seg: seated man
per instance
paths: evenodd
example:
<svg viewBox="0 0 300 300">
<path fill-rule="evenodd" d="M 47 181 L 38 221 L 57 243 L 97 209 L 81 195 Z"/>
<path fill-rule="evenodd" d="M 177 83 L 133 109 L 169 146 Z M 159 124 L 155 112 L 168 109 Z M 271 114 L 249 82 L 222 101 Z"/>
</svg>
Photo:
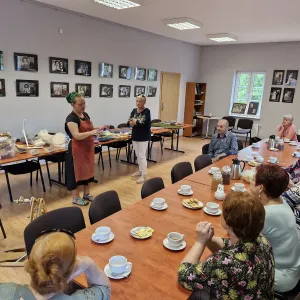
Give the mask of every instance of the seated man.
<svg viewBox="0 0 300 300">
<path fill-rule="evenodd" d="M 217 128 L 217 133 L 213 135 L 209 148 L 208 153 L 208 155 L 212 158 L 213 162 L 215 162 L 226 156 L 233 155 L 238 153 L 238 149 L 237 138 L 232 132 L 228 131 L 229 124 L 227 120 L 223 119 L 218 121 Z"/>
</svg>

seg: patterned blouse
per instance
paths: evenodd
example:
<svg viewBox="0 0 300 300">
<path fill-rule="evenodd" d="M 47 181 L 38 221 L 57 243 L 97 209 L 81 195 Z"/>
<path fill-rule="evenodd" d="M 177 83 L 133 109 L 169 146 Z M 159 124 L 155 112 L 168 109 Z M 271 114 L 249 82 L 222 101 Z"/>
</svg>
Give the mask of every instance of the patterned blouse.
<svg viewBox="0 0 300 300">
<path fill-rule="evenodd" d="M 296 184 L 296 183 L 300 182 L 300 159 L 298 159 L 298 161 L 292 165 L 288 167 L 285 169 L 291 176 L 292 182 Z"/>
<path fill-rule="evenodd" d="M 273 288 L 274 282 L 274 259 L 271 246 L 265 237 L 261 235 L 253 242 L 246 242 L 238 241 L 236 245 L 231 246 L 230 239 L 224 239 L 224 248 L 215 253 L 206 260 L 197 264 L 183 263 L 179 266 L 178 273 L 179 283 L 185 288 L 190 290 L 199 289 L 206 289 L 210 294 L 211 299 L 242 299 L 246 300 L 257 299 L 267 300 L 274 299 L 274 292 Z"/>
</svg>

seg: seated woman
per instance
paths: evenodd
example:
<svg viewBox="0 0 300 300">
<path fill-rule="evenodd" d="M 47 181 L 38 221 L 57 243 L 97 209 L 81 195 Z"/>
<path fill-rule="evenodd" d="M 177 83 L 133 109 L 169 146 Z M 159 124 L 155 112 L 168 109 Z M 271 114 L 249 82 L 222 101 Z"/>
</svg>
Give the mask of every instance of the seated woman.
<svg viewBox="0 0 300 300">
<path fill-rule="evenodd" d="M 264 205 L 266 214 L 264 228 L 262 232 L 272 245 L 275 261 L 275 291 L 284 292 L 292 290 L 296 285 L 300 278 L 300 243 L 295 218 L 291 209 L 281 197 L 282 193 L 287 189 L 289 182 L 289 177 L 285 170 L 278 166 L 262 165 L 257 168 L 255 180 L 251 185 L 251 192 L 255 195 L 259 197 L 261 203 Z"/>
<path fill-rule="evenodd" d="M 278 126 L 276 130 L 275 135 L 278 136 L 283 139 L 286 138 L 291 140 L 292 141 L 297 141 L 296 128 L 294 124 L 293 123 L 293 119 L 294 119 L 292 115 L 285 115 L 283 118 L 282 124 Z"/>
<path fill-rule="evenodd" d="M 274 262 L 272 249 L 269 243 L 260 233 L 264 226 L 265 213 L 263 205 L 259 202 L 255 196 L 248 192 L 231 192 L 226 198 L 223 203 L 223 214 L 221 218 L 221 224 L 227 231 L 230 237 L 229 239 L 225 239 L 214 237 L 214 229 L 211 223 L 205 222 L 198 223 L 196 229 L 196 242 L 179 266 L 178 273 L 179 283 L 185 288 L 191 290 L 199 289 L 207 291 L 213 299 L 273 299 L 274 295 L 273 287 L 274 281 Z M 200 262 L 200 259 L 206 246 L 213 252 L 212 256 Z"/>
<path fill-rule="evenodd" d="M 297 162 L 290 166 L 285 169 L 290 176 L 292 183 L 296 184 L 296 183 L 300 182 L 300 158 Z"/>
<path fill-rule="evenodd" d="M 8 300 L 18 300 L 22 299 L 26 300 L 43 299 L 71 299 L 84 300 L 88 299 L 99 300 L 106 300 L 110 299 L 110 284 L 109 280 L 102 270 L 95 264 L 93 260 L 88 257 L 77 256 L 74 234 L 67 232 L 59 232 L 45 233 L 38 237 L 31 251 L 28 261 L 25 265 L 25 270 L 30 274 L 31 282 L 30 286 L 11 283 L 6 283 L 0 284 L 0 298 Z M 89 287 L 76 292 L 70 297 L 64 294 L 63 290 L 72 279 L 81 274 L 85 274 Z"/>
</svg>

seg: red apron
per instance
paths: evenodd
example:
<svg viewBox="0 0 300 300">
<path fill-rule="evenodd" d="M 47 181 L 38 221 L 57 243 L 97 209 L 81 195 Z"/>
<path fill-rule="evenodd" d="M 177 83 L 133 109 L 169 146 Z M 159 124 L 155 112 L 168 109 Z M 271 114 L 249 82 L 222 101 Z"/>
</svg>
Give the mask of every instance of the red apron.
<svg viewBox="0 0 300 300">
<path fill-rule="evenodd" d="M 78 140 L 72 139 L 72 153 L 74 166 L 75 178 L 76 182 L 81 181 L 87 180 L 94 177 L 94 140 L 93 136 L 91 136 L 82 140 Z M 84 133 L 90 131 L 94 129 L 92 122 L 89 120 L 80 120 L 79 131 L 80 133 Z"/>
</svg>

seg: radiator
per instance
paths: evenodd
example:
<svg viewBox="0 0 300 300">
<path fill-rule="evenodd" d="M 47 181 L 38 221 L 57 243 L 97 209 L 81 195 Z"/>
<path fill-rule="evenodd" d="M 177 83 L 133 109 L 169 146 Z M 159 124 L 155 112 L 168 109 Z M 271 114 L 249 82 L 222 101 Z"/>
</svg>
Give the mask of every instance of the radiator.
<svg viewBox="0 0 300 300">
<path fill-rule="evenodd" d="M 253 124 L 252 131 L 251 132 L 251 136 L 254 137 L 259 137 L 259 124 Z"/>
</svg>

